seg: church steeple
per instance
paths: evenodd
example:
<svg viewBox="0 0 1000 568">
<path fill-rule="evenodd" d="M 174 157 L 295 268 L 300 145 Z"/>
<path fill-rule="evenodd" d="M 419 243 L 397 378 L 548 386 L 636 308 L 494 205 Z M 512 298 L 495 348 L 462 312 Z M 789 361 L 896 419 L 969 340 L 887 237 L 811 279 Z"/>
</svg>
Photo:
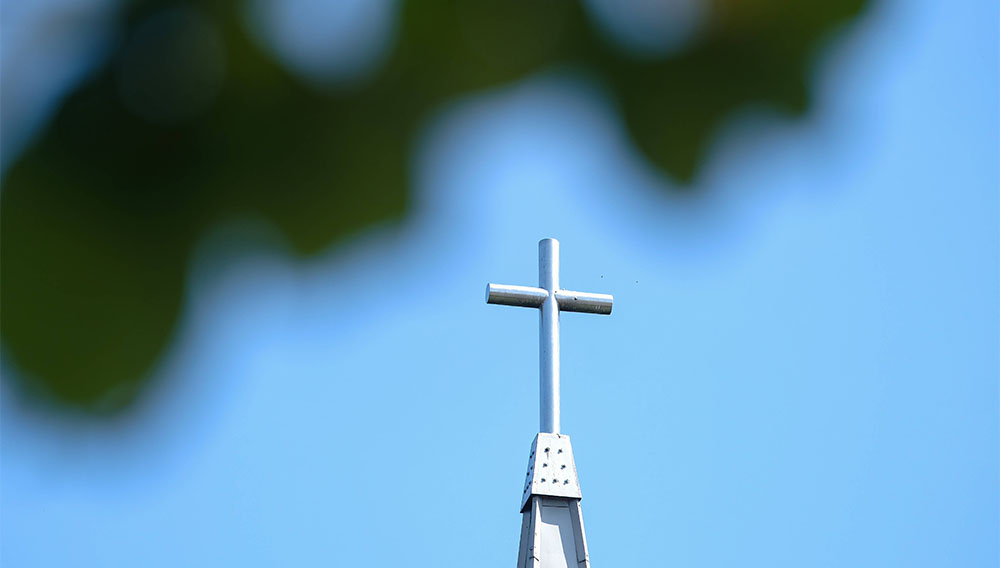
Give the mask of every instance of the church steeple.
<svg viewBox="0 0 1000 568">
<path fill-rule="evenodd" d="M 521 503 L 522 523 L 517 568 L 590 568 L 580 502 L 582 496 L 569 437 L 560 433 L 560 407 L 559 326 L 560 312 L 567 311 L 610 315 L 614 298 L 610 295 L 569 291 L 559 288 L 559 242 L 554 239 L 543 239 L 539 244 L 539 287 L 513 286 L 487 284 L 486 303 L 540 308 L 540 431 L 533 441 Z"/>
</svg>

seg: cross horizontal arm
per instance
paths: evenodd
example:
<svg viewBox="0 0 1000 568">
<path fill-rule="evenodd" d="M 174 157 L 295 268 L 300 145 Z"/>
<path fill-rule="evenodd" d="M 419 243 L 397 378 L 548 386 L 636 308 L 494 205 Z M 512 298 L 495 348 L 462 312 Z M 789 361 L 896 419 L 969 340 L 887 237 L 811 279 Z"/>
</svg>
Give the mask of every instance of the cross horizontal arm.
<svg viewBox="0 0 1000 568">
<path fill-rule="evenodd" d="M 556 290 L 555 295 L 560 311 L 600 314 L 601 315 L 610 315 L 612 311 L 613 301 L 613 296 L 606 294 L 580 292 L 564 290 Z"/>
<path fill-rule="evenodd" d="M 549 292 L 542 288 L 523 286 L 490 284 L 486 288 L 486 301 L 490 304 L 505 305 L 523 307 L 540 308 L 549 296 Z M 613 295 L 562 290 L 556 290 L 555 295 L 560 311 L 608 315 L 612 312 L 613 302 Z"/>
<path fill-rule="evenodd" d="M 500 285 L 491 283 L 487 285 L 486 294 L 486 300 L 488 304 L 493 304 L 536 308 L 540 308 L 549 296 L 549 292 L 545 289 L 533 287 L 509 285 Z"/>
</svg>

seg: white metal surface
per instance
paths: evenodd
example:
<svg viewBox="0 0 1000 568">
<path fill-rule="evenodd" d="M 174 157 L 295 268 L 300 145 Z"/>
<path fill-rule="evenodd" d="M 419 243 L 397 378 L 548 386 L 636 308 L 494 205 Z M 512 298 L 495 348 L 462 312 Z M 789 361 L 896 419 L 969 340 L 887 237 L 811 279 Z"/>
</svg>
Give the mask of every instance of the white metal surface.
<svg viewBox="0 0 1000 568">
<path fill-rule="evenodd" d="M 613 296 L 607 294 L 589 293 L 564 290 L 556 290 L 555 295 L 558 302 L 559 310 L 564 311 L 605 315 L 610 315 L 612 310 Z"/>
<path fill-rule="evenodd" d="M 559 434 L 538 433 L 533 442 L 522 494 L 521 507 L 523 513 L 532 496 L 546 496 L 563 497 L 581 499 L 582 495 L 569 436 Z"/>
<path fill-rule="evenodd" d="M 582 497 L 570 440 L 566 435 L 547 433 L 538 433 L 533 441 L 522 498 L 522 522 L 518 568 L 590 568 L 580 502 Z"/>
<path fill-rule="evenodd" d="M 533 442 L 521 500 L 522 521 L 519 552 L 517 568 L 590 568 L 580 502 L 582 495 L 569 436 L 560 435 L 560 401 L 559 320 L 561 311 L 610 315 L 614 298 L 610 295 L 562 290 L 559 286 L 559 243 L 554 239 L 543 239 L 539 244 L 539 287 L 488 284 L 486 291 L 487 303 L 540 309 L 539 357 L 540 361 L 540 430 Z"/>
<path fill-rule="evenodd" d="M 540 432 L 559 434 L 560 430 L 560 382 L 559 327 L 560 311 L 566 311 L 610 315 L 614 298 L 610 295 L 562 290 L 559 286 L 559 244 L 557 240 L 549 238 L 539 241 L 539 287 L 534 287 L 488 284 L 486 294 L 487 303 L 540 309 L 539 357 L 540 361 Z"/>
<path fill-rule="evenodd" d="M 492 304 L 507 305 L 525 307 L 540 308 L 549 295 L 547 290 L 540 288 L 523 286 L 505 285 L 501 285 L 490 283 L 487 287 L 486 302 Z"/>
<path fill-rule="evenodd" d="M 548 291 L 542 288 L 535 287 L 508 285 L 500 285 L 489 283 L 485 294 L 487 303 L 523 307 L 540 308 L 549 295 Z M 612 309 L 613 299 L 612 295 L 564 290 L 557 290 L 555 294 L 560 312 L 573 312 L 609 315 Z"/>
<path fill-rule="evenodd" d="M 540 308 L 540 326 L 539 343 L 540 365 L 540 431 L 555 433 L 560 432 L 560 365 L 559 314 L 558 303 L 553 292 L 559 289 L 559 242 L 552 238 L 539 241 L 539 286 L 550 293 Z"/>
<path fill-rule="evenodd" d="M 591 568 L 582 519 L 582 512 L 579 499 L 535 496 L 531 500 L 527 509 L 523 513 L 520 546 L 517 564 L 517 568 Z"/>
</svg>

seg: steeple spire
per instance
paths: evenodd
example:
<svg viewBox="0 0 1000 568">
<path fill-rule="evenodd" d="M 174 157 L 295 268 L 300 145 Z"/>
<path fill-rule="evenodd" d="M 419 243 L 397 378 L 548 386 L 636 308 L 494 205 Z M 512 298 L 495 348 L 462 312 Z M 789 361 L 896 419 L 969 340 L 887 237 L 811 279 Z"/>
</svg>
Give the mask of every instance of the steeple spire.
<svg viewBox="0 0 1000 568">
<path fill-rule="evenodd" d="M 559 326 L 560 312 L 567 311 L 610 315 L 614 298 L 610 295 L 569 291 L 559 288 L 559 242 L 550 238 L 539 241 L 539 287 L 487 284 L 486 303 L 535 308 L 540 310 L 539 354 L 540 364 L 540 430 L 532 445 L 521 503 L 522 523 L 517 568 L 590 568 L 580 502 L 582 497 L 569 437 L 560 433 L 560 403 Z"/>
</svg>

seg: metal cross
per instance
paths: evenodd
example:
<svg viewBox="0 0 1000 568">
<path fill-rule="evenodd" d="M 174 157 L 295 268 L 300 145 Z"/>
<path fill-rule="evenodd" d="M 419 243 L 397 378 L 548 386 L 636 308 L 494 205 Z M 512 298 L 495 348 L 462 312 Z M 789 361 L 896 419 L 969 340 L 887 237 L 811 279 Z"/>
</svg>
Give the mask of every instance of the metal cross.
<svg viewBox="0 0 1000 568">
<path fill-rule="evenodd" d="M 539 287 L 488 284 L 486 292 L 487 303 L 540 309 L 540 338 L 539 347 L 540 369 L 540 432 L 560 433 L 560 407 L 559 315 L 561 311 L 610 315 L 614 298 L 610 295 L 562 290 L 559 286 L 559 241 L 550 238 L 539 241 Z"/>
</svg>

